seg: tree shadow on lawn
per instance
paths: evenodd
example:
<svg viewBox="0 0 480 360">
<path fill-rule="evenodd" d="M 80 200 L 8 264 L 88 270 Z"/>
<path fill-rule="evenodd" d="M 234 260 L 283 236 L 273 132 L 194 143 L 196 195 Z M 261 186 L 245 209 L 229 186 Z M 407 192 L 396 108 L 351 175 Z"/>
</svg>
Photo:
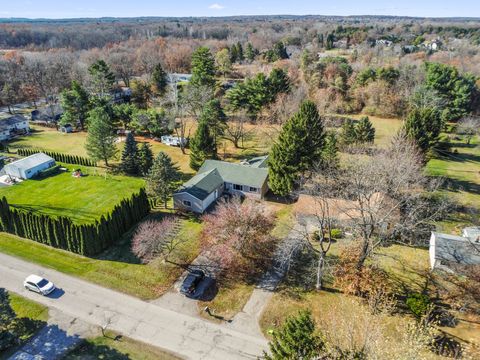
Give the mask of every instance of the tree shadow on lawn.
<svg viewBox="0 0 480 360">
<path fill-rule="evenodd" d="M 71 208 L 52 206 L 45 205 L 23 204 L 9 204 L 11 207 L 22 210 L 27 210 L 33 212 L 42 213 L 46 215 L 51 215 L 52 212 L 62 214 L 61 216 L 67 216 L 71 218 L 74 223 L 75 217 L 80 217 L 83 223 L 90 222 L 94 222 L 99 219 L 98 214 L 90 212 L 76 208 Z M 71 214 L 69 215 L 64 215 L 66 214 Z M 60 216 L 59 214 L 55 216 Z M 74 217 L 70 216 L 75 215 Z"/>
<path fill-rule="evenodd" d="M 480 184 L 470 181 L 466 180 L 462 180 L 449 177 L 445 177 L 445 180 L 443 184 L 442 183 L 442 188 L 449 191 L 456 192 L 464 191 L 472 194 L 479 195 L 480 193 Z"/>
</svg>

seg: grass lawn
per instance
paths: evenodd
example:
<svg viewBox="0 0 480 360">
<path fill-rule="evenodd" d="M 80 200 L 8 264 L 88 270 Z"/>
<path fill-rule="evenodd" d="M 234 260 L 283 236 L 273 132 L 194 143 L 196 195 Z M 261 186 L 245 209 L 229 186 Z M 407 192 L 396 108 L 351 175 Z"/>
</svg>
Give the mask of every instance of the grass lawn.
<svg viewBox="0 0 480 360">
<path fill-rule="evenodd" d="M 399 119 L 391 118 L 383 118 L 375 116 L 368 116 L 373 125 L 375 129 L 375 139 L 374 143 L 379 146 L 384 147 L 388 145 L 393 135 L 402 127 L 403 121 Z M 347 115 L 354 119 L 359 119 L 365 115 Z"/>
<path fill-rule="evenodd" d="M 11 292 L 9 292 L 10 304 L 12 308 L 15 312 L 17 316 L 21 318 L 26 317 L 34 320 L 47 321 L 48 319 L 48 308 L 45 306 L 21 296 Z"/>
<path fill-rule="evenodd" d="M 168 289 L 183 271 L 180 267 L 157 260 L 153 261 L 147 265 L 141 264 L 130 251 L 130 234 L 127 233 L 119 244 L 111 248 L 97 258 L 87 258 L 65 251 L 53 248 L 25 239 L 20 238 L 6 233 L 0 233 L 0 251 L 6 254 L 18 257 L 30 262 L 37 264 L 111 288 L 146 300 L 155 299 Z M 202 225 L 192 220 L 184 220 L 180 231 L 177 236 L 184 237 L 188 239 L 176 253 L 172 260 L 184 263 L 190 263 L 199 253 L 198 236 Z"/>
<path fill-rule="evenodd" d="M 162 350 L 143 343 L 122 336 L 119 341 L 113 340 L 117 334 L 110 332 L 106 332 L 107 337 L 101 336 L 88 339 L 84 343 L 74 350 L 63 359 L 68 360 L 93 360 L 97 359 L 114 360 L 126 360 L 130 359 L 141 360 L 178 360 L 180 358 Z"/>
<path fill-rule="evenodd" d="M 11 206 L 26 209 L 53 216 L 68 216 L 76 223 L 86 223 L 95 221 L 112 210 L 114 206 L 144 186 L 144 180 L 140 178 L 107 175 L 107 177 L 90 175 L 80 178 L 72 177 L 70 171 L 40 180 L 28 180 L 16 185 L 0 188 L 0 196 L 5 196 Z M 94 169 L 80 167 L 86 173 L 92 173 Z M 68 166 L 71 171 L 74 166 Z"/>
<path fill-rule="evenodd" d="M 13 153 L 18 148 L 33 148 L 59 152 L 82 156 L 87 156 L 85 148 L 86 132 L 80 132 L 64 134 L 53 129 L 33 125 L 30 127 L 34 130 L 30 136 L 21 137 L 10 143 L 9 147 Z M 243 144 L 242 148 L 236 150 L 230 141 L 224 140 L 219 145 L 219 157 L 229 161 L 239 161 L 240 159 L 267 154 L 272 142 L 272 133 L 274 138 L 277 133 L 273 126 L 268 127 L 247 124 L 245 125 L 248 135 Z M 136 137 L 137 142 L 147 142 L 152 146 L 152 151 L 156 154 L 161 151 L 167 153 L 179 166 L 182 172 L 188 175 L 193 175 L 194 171 L 189 166 L 189 150 L 187 149 L 185 155 L 181 152 L 180 148 L 168 146 L 148 138 L 142 137 Z M 190 136 L 193 136 L 196 126 L 196 122 L 192 120 L 189 125 L 190 129 Z M 118 143 L 119 155 L 122 151 L 124 142 Z M 111 161 L 113 165 L 118 164 L 119 159 Z M 103 166 L 103 162 L 99 162 L 98 166 Z"/>
<path fill-rule="evenodd" d="M 464 141 L 452 140 L 452 151 L 454 152 L 441 157 L 432 159 L 427 163 L 427 171 L 430 175 L 443 177 L 445 180 L 444 192 L 453 200 L 461 205 L 478 210 L 480 207 L 480 140 L 477 136 L 468 146 Z M 471 225 L 471 219 L 465 218 L 465 214 L 457 213 L 452 215 L 451 218 L 441 223 L 441 230 L 451 232 L 459 233 L 464 225 Z"/>
</svg>

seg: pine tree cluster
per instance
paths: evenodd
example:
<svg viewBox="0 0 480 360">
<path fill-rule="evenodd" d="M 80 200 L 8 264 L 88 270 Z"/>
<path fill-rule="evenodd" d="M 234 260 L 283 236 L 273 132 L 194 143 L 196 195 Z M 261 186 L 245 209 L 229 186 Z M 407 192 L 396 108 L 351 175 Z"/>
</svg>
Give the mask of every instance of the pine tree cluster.
<svg viewBox="0 0 480 360">
<path fill-rule="evenodd" d="M 149 213 L 150 209 L 150 204 L 143 188 L 139 193 L 133 194 L 131 198 L 123 199 L 107 216 L 103 216 L 93 223 L 83 224 L 77 224 L 67 217 L 54 217 L 29 211 L 11 208 L 4 196 L 0 201 L 0 230 L 47 245 L 87 256 L 98 254 L 119 240 L 124 233 Z"/>
<path fill-rule="evenodd" d="M 21 156 L 29 156 L 40 152 L 45 154 L 51 157 L 57 161 L 63 163 L 79 165 L 92 167 L 96 167 L 96 163 L 89 159 L 88 158 L 79 156 L 62 153 L 46 151 L 40 149 L 20 148 L 17 150 L 17 154 Z"/>
</svg>

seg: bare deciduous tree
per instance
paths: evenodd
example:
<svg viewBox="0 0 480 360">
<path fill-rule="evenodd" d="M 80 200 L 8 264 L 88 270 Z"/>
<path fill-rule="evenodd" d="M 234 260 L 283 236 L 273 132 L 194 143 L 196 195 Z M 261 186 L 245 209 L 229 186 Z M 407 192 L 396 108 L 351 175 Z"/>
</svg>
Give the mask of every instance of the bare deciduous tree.
<svg viewBox="0 0 480 360">
<path fill-rule="evenodd" d="M 458 122 L 457 129 L 457 133 L 463 135 L 465 138 L 467 144 L 470 144 L 471 140 L 477 135 L 480 133 L 480 118 L 476 117 L 467 117 L 462 119 Z"/>
</svg>

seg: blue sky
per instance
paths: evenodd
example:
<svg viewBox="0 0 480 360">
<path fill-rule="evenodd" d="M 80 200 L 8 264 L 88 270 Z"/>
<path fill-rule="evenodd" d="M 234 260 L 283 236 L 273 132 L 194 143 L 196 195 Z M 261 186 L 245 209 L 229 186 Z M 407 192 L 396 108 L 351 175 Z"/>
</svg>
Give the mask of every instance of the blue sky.
<svg viewBox="0 0 480 360">
<path fill-rule="evenodd" d="M 278 0 L 215 0 L 208 1 L 198 0 L 92 0 L 0 0 L 0 17 L 56 18 L 95 17 L 111 16 L 120 17 L 151 16 L 219 16 L 242 15 L 288 14 L 355 15 L 395 15 L 445 17 L 459 16 L 470 17 L 480 17 L 480 0 L 398 0 L 394 1 L 382 0 L 293 0 L 286 1 Z"/>
</svg>

